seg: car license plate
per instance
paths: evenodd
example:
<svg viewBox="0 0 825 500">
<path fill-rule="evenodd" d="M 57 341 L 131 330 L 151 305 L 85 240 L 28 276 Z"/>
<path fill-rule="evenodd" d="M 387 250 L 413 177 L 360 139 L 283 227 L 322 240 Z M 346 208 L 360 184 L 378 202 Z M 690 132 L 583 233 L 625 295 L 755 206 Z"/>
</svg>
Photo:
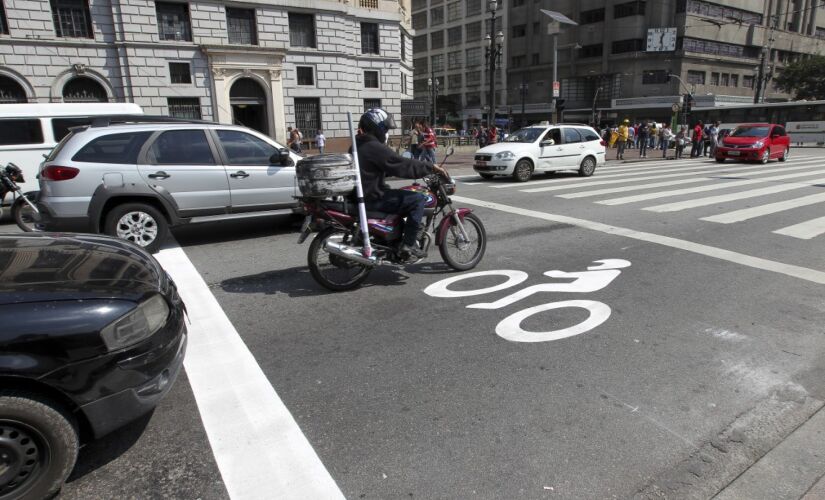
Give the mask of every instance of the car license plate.
<svg viewBox="0 0 825 500">
<path fill-rule="evenodd" d="M 731 156 L 738 156 L 740 155 L 740 151 L 728 151 L 728 155 Z"/>
<path fill-rule="evenodd" d="M 487 162 L 483 161 L 477 161 L 475 164 L 476 167 L 480 167 L 484 168 L 487 167 Z"/>
</svg>

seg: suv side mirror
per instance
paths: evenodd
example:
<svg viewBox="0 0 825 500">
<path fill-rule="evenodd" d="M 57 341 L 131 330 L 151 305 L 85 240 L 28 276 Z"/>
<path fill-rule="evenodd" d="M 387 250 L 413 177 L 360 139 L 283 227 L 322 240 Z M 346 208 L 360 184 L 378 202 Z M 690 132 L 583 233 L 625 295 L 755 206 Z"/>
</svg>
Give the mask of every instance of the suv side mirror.
<svg viewBox="0 0 825 500">
<path fill-rule="evenodd" d="M 549 140 L 545 140 L 541 141 L 540 146 L 543 147 L 551 146 L 555 144 L 554 140 L 552 139 L 547 139 Z"/>
<path fill-rule="evenodd" d="M 289 150 L 286 148 L 280 148 L 277 153 L 273 154 L 270 158 L 270 164 L 279 164 L 283 166 L 288 166 L 292 163 L 291 160 Z"/>
</svg>

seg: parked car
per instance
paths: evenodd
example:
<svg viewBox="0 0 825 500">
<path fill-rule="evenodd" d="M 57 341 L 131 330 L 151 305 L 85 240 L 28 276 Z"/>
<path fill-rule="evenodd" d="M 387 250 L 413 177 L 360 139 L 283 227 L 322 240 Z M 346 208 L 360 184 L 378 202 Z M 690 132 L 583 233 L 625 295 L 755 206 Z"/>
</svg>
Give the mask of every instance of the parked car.
<svg viewBox="0 0 825 500">
<path fill-rule="evenodd" d="M 434 128 L 435 135 L 439 138 L 446 138 L 457 137 L 457 132 L 454 128 L 448 127 L 438 127 Z"/>
<path fill-rule="evenodd" d="M 599 164 L 604 164 L 606 145 L 594 129 L 586 125 L 570 124 L 546 124 L 527 127 L 514 132 L 502 142 L 484 147 L 475 152 L 474 170 L 482 177 L 488 179 L 499 175 L 512 176 L 518 182 L 527 182 L 536 171 L 553 172 L 561 170 L 578 170 L 580 176 L 591 176 Z"/>
<path fill-rule="evenodd" d="M 182 365 L 187 341 L 183 304 L 174 284 L 157 262 L 146 252 L 127 242 L 99 235 L 53 235 L 45 233 L 0 234 L 0 378 L 0 497 L 5 498 L 47 499 L 59 489 L 74 466 L 79 445 L 109 433 L 153 409 L 171 388 Z"/>
<path fill-rule="evenodd" d="M 715 157 L 717 162 L 721 163 L 728 159 L 743 161 L 758 161 L 764 164 L 774 158 L 784 162 L 789 157 L 790 145 L 790 139 L 782 125 L 762 123 L 754 124 L 740 124 L 722 139 L 722 144 L 717 147 Z"/>
<path fill-rule="evenodd" d="M 152 252 L 157 250 L 170 226 L 278 213 L 297 206 L 294 197 L 297 193 L 294 165 L 300 157 L 265 135 L 248 128 L 207 122 L 163 121 L 156 117 L 136 117 L 125 123 L 100 123 L 74 129 L 50 154 L 41 168 L 39 206 L 42 228 L 51 231 L 77 231 L 106 234 L 129 240 Z"/>
<path fill-rule="evenodd" d="M 36 180 L 39 167 L 45 157 L 69 132 L 69 128 L 90 123 L 96 116 L 107 115 L 139 115 L 143 113 L 139 105 L 128 103 L 64 103 L 36 104 L 5 104 L 0 107 L 0 161 L 4 164 L 11 162 L 22 168 L 24 177 L 30 181 L 21 186 L 24 191 L 36 190 Z M 4 203 L 10 203 L 12 199 L 6 199 Z"/>
</svg>

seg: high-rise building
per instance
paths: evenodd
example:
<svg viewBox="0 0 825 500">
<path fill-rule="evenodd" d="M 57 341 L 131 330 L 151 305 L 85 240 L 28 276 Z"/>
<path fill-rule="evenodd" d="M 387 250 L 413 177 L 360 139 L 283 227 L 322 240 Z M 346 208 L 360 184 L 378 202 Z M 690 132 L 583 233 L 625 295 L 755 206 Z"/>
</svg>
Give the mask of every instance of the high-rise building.
<svg viewBox="0 0 825 500">
<path fill-rule="evenodd" d="M 666 120 L 679 96 L 689 92 L 695 96 L 699 105 L 716 106 L 753 103 L 760 83 L 764 82 L 761 98 L 768 101 L 787 100 L 792 96 L 777 89 L 772 78 L 784 64 L 816 54 L 825 54 L 825 6 L 821 0 L 729 0 L 723 1 L 687 0 L 628 1 L 582 0 L 511 0 L 508 6 L 507 57 L 508 106 L 512 106 L 515 121 L 519 122 L 523 95 L 526 121 L 548 120 L 551 115 L 553 45 L 546 28 L 550 18 L 541 13 L 539 9 L 557 10 L 579 24 L 562 28 L 558 38 L 558 78 L 567 121 L 591 121 L 594 106 L 600 110 L 602 120 L 614 121 L 618 118 L 655 119 Z"/>
<path fill-rule="evenodd" d="M 205 119 L 246 125 L 283 140 L 288 126 L 298 126 L 308 138 L 320 127 L 330 139 L 347 137 L 346 111 L 359 115 L 367 107 L 382 106 L 399 115 L 402 100 L 412 98 L 412 47 L 409 0 L 246 0 L 242 2 L 198 0 L 185 1 L 137 0 L 0 0 L 0 104 L 14 102 L 90 102 L 125 101 L 140 104 L 146 113 Z"/>
</svg>

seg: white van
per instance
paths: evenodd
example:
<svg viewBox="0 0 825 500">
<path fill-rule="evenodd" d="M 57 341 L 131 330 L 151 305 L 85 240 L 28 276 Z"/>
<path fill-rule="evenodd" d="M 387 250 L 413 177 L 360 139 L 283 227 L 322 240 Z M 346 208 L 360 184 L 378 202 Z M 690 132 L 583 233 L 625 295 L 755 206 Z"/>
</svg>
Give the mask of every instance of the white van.
<svg viewBox="0 0 825 500">
<path fill-rule="evenodd" d="M 125 115 L 144 114 L 139 105 L 127 103 L 42 103 L 40 104 L 0 104 L 0 168 L 11 162 L 21 168 L 26 182 L 21 184 L 22 191 L 33 191 L 38 189 L 37 176 L 39 168 L 45 157 L 60 140 L 68 134 L 68 128 L 88 124 L 93 117 L 103 115 Z M 3 203 L 7 203 L 11 201 L 9 196 Z"/>
</svg>

